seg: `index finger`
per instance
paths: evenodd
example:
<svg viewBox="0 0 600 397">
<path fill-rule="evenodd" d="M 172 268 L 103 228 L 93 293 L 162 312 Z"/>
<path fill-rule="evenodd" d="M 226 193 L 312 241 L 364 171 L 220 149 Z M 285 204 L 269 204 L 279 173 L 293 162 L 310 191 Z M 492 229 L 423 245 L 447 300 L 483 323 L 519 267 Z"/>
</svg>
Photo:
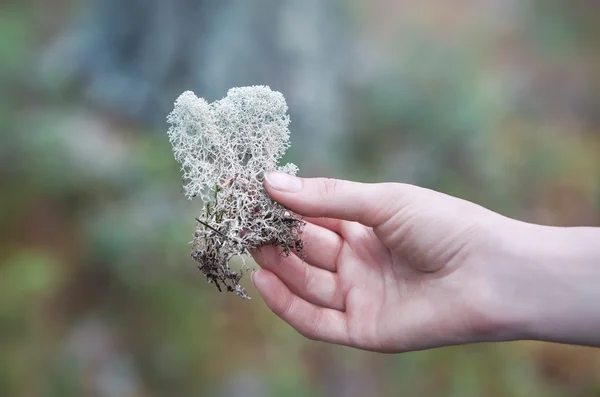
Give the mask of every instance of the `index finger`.
<svg viewBox="0 0 600 397">
<path fill-rule="evenodd" d="M 268 193 L 277 201 L 291 210 L 303 216 L 336 218 L 351 221 L 355 221 L 367 226 L 374 227 L 385 221 L 391 210 L 389 203 L 391 184 L 368 184 L 335 179 L 321 178 L 301 178 L 279 172 L 270 172 L 265 175 L 265 187 Z"/>
</svg>

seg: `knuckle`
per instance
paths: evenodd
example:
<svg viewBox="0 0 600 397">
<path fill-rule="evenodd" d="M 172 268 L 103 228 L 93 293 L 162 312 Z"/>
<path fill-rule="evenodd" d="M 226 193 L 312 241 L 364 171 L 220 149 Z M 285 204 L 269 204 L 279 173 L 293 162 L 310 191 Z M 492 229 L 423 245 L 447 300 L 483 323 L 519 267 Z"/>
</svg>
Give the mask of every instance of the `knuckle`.
<svg viewBox="0 0 600 397">
<path fill-rule="evenodd" d="M 373 201 L 375 204 L 368 209 L 368 215 L 377 226 L 388 222 L 398 214 L 405 212 L 406 207 L 411 205 L 413 193 L 410 188 L 410 185 L 406 185 L 398 183 L 384 183 L 377 185 L 373 192 Z"/>
<path fill-rule="evenodd" d="M 308 337 L 310 338 L 318 336 L 321 329 L 322 317 L 322 311 L 318 310 L 317 310 L 315 314 L 314 320 L 312 322 L 309 329 L 310 336 Z"/>
<path fill-rule="evenodd" d="M 323 178 L 319 188 L 320 203 L 319 204 L 327 215 L 330 211 L 330 207 L 333 197 L 335 197 L 339 189 L 339 185 L 340 181 L 336 179 L 330 178 Z"/>
<path fill-rule="evenodd" d="M 273 258 L 273 269 L 276 270 L 277 270 L 283 267 L 283 264 L 286 258 L 286 257 L 281 254 L 277 253 L 276 253 Z"/>
<path fill-rule="evenodd" d="M 324 178 L 323 189 L 323 195 L 324 197 L 328 197 L 335 196 L 339 186 L 339 180 L 330 178 L 326 178 L 325 180 Z"/>
<path fill-rule="evenodd" d="M 287 296 L 287 298 L 282 300 L 281 307 L 281 312 L 280 316 L 285 319 L 286 319 L 290 318 L 292 313 L 294 304 L 293 297 L 289 292 Z"/>
<path fill-rule="evenodd" d="M 309 266 L 305 266 L 304 268 L 304 272 L 302 285 L 304 290 L 310 293 L 313 282 L 314 277 L 313 272 Z"/>
<path fill-rule="evenodd" d="M 302 328 L 297 329 L 300 334 L 306 338 L 310 340 L 320 340 L 319 336 L 320 334 L 322 317 L 320 311 L 317 311 L 314 318 L 311 322 L 306 324 Z"/>
<path fill-rule="evenodd" d="M 345 240 L 342 238 L 338 238 L 335 242 L 335 247 L 332 252 L 334 253 L 335 269 L 339 268 L 339 264 L 342 260 L 343 259 L 342 254 L 343 248 L 344 250 Z"/>
<path fill-rule="evenodd" d="M 272 246 L 264 246 L 260 248 L 258 260 L 259 264 L 263 267 L 271 270 L 275 270 L 280 268 L 285 258 L 279 254 L 276 248 Z"/>
</svg>

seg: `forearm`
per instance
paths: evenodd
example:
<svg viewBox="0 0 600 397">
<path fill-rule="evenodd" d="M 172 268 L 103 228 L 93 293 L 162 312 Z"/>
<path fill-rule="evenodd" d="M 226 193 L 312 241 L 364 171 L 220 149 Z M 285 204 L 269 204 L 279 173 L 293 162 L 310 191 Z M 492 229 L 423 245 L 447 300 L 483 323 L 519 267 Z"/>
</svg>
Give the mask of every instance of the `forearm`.
<svg viewBox="0 0 600 397">
<path fill-rule="evenodd" d="M 514 295 L 515 323 L 519 325 L 519 338 L 585 345 L 600 346 L 600 228 L 559 228 L 525 224 L 520 224 L 518 232 L 513 235 L 511 254 L 513 263 L 512 275 L 520 280 L 513 282 L 516 287 Z"/>
</svg>

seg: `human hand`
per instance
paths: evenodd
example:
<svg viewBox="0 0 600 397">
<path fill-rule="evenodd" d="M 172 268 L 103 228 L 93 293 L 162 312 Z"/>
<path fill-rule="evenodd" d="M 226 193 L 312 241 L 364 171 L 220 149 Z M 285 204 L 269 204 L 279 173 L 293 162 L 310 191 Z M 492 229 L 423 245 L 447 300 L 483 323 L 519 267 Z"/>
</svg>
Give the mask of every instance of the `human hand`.
<svg viewBox="0 0 600 397">
<path fill-rule="evenodd" d="M 253 255 L 262 269 L 253 274 L 253 281 L 260 294 L 272 311 L 308 338 L 382 352 L 401 352 L 469 342 L 517 338 L 512 326 L 513 318 L 501 302 L 504 276 L 496 268 L 501 257 L 496 253 L 513 221 L 472 203 L 426 189 L 404 184 L 365 184 L 329 179 L 302 179 L 279 173 L 271 173 L 266 176 L 265 188 L 272 197 L 292 211 L 306 217 L 307 224 L 303 233 L 304 259 L 294 255 L 284 256 L 273 246 L 263 247 Z"/>
</svg>

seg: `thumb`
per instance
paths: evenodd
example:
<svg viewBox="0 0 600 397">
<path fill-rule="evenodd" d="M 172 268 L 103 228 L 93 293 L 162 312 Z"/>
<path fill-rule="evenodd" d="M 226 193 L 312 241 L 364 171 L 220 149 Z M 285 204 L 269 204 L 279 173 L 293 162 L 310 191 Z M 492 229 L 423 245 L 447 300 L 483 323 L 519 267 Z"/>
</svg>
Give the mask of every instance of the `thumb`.
<svg viewBox="0 0 600 397">
<path fill-rule="evenodd" d="M 393 184 L 367 184 L 327 178 L 301 178 L 280 172 L 270 172 L 265 174 L 265 188 L 272 198 L 290 210 L 303 216 L 316 217 L 326 217 L 358 222 L 371 227 L 375 227 L 382 223 L 392 211 L 393 203 L 392 196 Z"/>
</svg>

